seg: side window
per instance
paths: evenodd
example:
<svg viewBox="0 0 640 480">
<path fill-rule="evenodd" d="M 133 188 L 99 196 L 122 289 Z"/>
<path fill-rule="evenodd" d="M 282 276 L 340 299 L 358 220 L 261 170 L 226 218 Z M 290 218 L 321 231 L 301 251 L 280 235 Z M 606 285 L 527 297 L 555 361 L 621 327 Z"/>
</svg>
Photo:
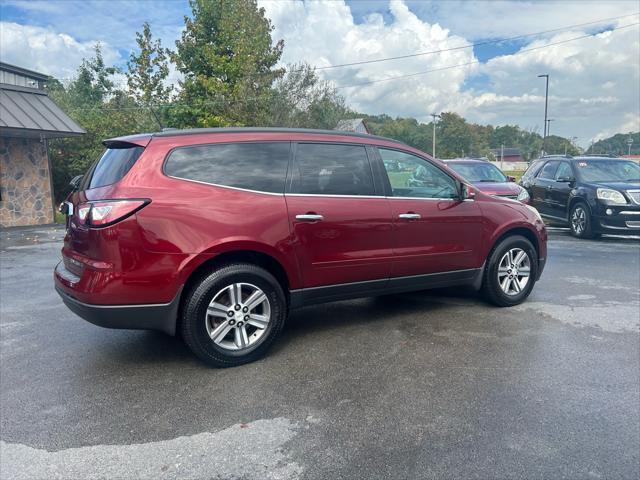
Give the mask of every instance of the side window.
<svg viewBox="0 0 640 480">
<path fill-rule="evenodd" d="M 180 178 L 199 181 L 207 183 L 272 193 L 283 193 L 290 150 L 290 142 L 272 142 L 270 143 L 242 143 L 216 144 L 178 148 L 171 152 L 165 163 L 164 170 L 167 175 Z"/>
<path fill-rule="evenodd" d="M 522 180 L 528 180 L 536 176 L 544 164 L 544 162 L 538 160 L 533 162 L 522 176 Z"/>
<path fill-rule="evenodd" d="M 559 165 L 555 175 L 555 180 L 564 179 L 569 179 L 574 177 L 571 166 L 568 162 L 561 162 Z"/>
<path fill-rule="evenodd" d="M 538 178 L 542 179 L 553 180 L 555 177 L 555 173 L 558 166 L 559 162 L 555 161 L 548 161 L 539 173 Z"/>
<path fill-rule="evenodd" d="M 375 195 L 372 171 L 369 162 L 364 145 L 348 145 L 299 143 L 296 149 L 296 163 L 298 171 L 292 186 L 292 193 L 324 195 Z"/>
<path fill-rule="evenodd" d="M 393 196 L 424 198 L 458 198 L 457 182 L 433 164 L 419 157 L 407 153 L 379 148 L 378 150 L 380 154 L 391 185 Z"/>
</svg>

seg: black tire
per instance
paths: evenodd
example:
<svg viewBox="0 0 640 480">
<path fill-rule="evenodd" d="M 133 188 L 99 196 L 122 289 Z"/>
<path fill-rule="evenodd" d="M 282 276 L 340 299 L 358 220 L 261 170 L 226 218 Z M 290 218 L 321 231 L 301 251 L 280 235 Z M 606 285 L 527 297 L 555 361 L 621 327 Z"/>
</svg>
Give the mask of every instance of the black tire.
<svg viewBox="0 0 640 480">
<path fill-rule="evenodd" d="M 572 206 L 569 215 L 569 225 L 572 235 L 578 238 L 589 239 L 596 237 L 593 231 L 593 228 L 590 210 L 586 203 L 579 201 Z M 580 224 L 574 221 L 574 215 L 579 215 L 580 211 L 584 216 L 584 223 Z"/>
<path fill-rule="evenodd" d="M 185 342 L 193 352 L 197 356 L 209 365 L 216 367 L 232 367 L 254 361 L 262 357 L 281 332 L 285 322 L 287 313 L 287 302 L 282 288 L 278 281 L 267 271 L 255 265 L 242 263 L 226 265 L 217 269 L 211 273 L 200 278 L 193 286 L 187 294 L 182 305 L 182 310 L 180 331 Z M 237 351 L 225 349 L 215 343 L 211 338 L 207 330 L 207 308 L 216 294 L 226 287 L 236 283 L 246 283 L 254 285 L 264 292 L 269 302 L 271 313 L 269 322 L 262 336 L 252 345 Z"/>
<path fill-rule="evenodd" d="M 485 298 L 495 305 L 502 307 L 507 307 L 517 305 L 523 302 L 530 294 L 534 286 L 538 271 L 538 256 L 534 247 L 528 239 L 519 235 L 513 235 L 505 238 L 495 245 L 488 257 L 485 267 L 483 282 L 481 290 Z M 524 251 L 529 258 L 530 268 L 530 273 L 529 280 L 520 293 L 509 295 L 502 290 L 498 278 L 498 270 L 499 264 L 504 255 L 510 250 L 515 248 L 518 248 Z"/>
</svg>

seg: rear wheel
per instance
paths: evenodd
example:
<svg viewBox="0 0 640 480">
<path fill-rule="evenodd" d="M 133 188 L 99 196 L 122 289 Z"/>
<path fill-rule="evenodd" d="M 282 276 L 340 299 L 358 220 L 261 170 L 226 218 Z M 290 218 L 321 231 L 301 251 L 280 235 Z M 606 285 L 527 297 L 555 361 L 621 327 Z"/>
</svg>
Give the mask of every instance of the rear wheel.
<svg viewBox="0 0 640 480">
<path fill-rule="evenodd" d="M 590 212 L 588 206 L 582 202 L 578 202 L 572 206 L 569 216 L 569 223 L 572 235 L 578 238 L 594 238 L 595 236 L 592 229 L 592 222 Z"/>
<path fill-rule="evenodd" d="M 486 299 L 499 306 L 513 306 L 521 303 L 528 297 L 532 290 L 537 276 L 538 263 L 536 250 L 528 239 L 522 236 L 514 235 L 503 239 L 492 251 L 487 261 L 485 269 L 482 289 Z"/>
<path fill-rule="evenodd" d="M 197 356 L 212 366 L 221 367 L 230 367 L 253 361 L 261 357 L 271 345 L 282 329 L 286 315 L 286 301 L 282 288 L 276 279 L 266 270 L 251 264 L 231 264 L 223 267 L 202 278 L 190 291 L 185 299 L 182 310 L 181 333 L 186 343 Z"/>
</svg>

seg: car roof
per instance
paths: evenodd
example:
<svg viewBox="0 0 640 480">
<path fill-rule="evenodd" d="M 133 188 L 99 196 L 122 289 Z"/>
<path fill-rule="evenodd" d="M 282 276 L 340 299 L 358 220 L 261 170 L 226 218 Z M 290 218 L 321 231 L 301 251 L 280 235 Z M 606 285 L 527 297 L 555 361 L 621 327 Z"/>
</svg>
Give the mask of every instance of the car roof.
<svg viewBox="0 0 640 480">
<path fill-rule="evenodd" d="M 381 136 L 336 130 L 306 129 L 300 128 L 258 127 L 231 127 L 227 128 L 203 128 L 181 129 L 164 129 L 160 132 L 147 133 L 111 138 L 103 141 L 104 145 L 123 143 L 131 143 L 140 144 L 144 142 L 148 143 L 153 137 L 174 137 L 190 135 L 217 134 L 235 134 L 268 133 L 318 135 L 327 135 L 352 138 L 361 138 L 371 140 L 377 140 L 396 143 L 396 144 L 405 146 L 406 144 L 397 140 Z"/>
</svg>

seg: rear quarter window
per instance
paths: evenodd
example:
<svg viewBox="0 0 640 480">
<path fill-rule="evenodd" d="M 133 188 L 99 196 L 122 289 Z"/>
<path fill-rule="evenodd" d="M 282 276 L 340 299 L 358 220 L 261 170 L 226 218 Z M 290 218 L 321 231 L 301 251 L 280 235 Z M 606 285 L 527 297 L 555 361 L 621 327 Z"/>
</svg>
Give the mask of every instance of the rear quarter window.
<svg viewBox="0 0 640 480">
<path fill-rule="evenodd" d="M 167 158 L 164 167 L 164 173 L 168 176 L 218 185 L 272 193 L 283 193 L 290 151 L 290 142 L 272 142 L 268 143 L 238 143 L 216 144 L 182 147 L 174 149 Z"/>
</svg>

